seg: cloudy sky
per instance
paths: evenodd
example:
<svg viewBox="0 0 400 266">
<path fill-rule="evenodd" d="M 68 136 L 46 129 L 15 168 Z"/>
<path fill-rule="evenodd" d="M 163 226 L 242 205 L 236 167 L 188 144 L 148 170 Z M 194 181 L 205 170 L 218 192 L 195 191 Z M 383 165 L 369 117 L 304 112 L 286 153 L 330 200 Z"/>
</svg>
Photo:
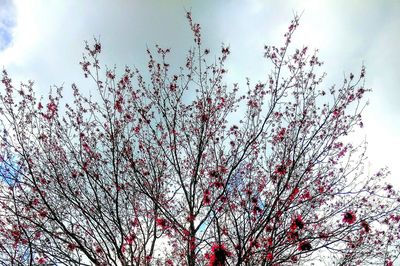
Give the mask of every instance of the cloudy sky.
<svg viewBox="0 0 400 266">
<path fill-rule="evenodd" d="M 57 0 L 0 0 L 0 66 L 8 70 L 15 81 L 35 80 L 37 90 L 44 95 L 52 84 L 68 86 L 73 82 L 87 87 L 79 66 L 85 40 L 91 40 L 95 37 L 100 38 L 104 48 L 103 61 L 110 66 L 116 65 L 122 68 L 126 65 L 144 67 L 146 62 L 145 49 L 157 43 L 165 47 L 171 47 L 174 56 L 171 60 L 180 63 L 191 43 L 192 38 L 185 19 L 185 10 L 191 10 L 195 20 L 201 23 L 205 44 L 216 52 L 222 42 L 230 45 L 232 54 L 229 62 L 230 80 L 242 82 L 246 76 L 254 81 L 263 80 L 268 70 L 263 54 L 263 44 L 280 44 L 284 32 L 294 13 L 303 13 L 300 27 L 295 36 L 294 45 L 306 45 L 320 50 L 320 57 L 325 62 L 324 69 L 328 74 L 325 85 L 340 84 L 345 73 L 358 72 L 363 62 L 367 68 L 367 87 L 373 89 L 373 93 L 369 94 L 370 105 L 365 113 L 365 129 L 356 136 L 362 138 L 366 137 L 369 143 L 369 160 L 371 164 L 371 171 L 381 166 L 389 166 L 392 172 L 391 181 L 400 187 L 400 165 L 398 153 L 400 149 L 400 70 L 400 1 L 394 0 L 334 0 L 330 1 L 314 0 L 297 1 L 243 0 L 203 0 L 199 1 L 177 0 L 85 0 Z"/>
</svg>

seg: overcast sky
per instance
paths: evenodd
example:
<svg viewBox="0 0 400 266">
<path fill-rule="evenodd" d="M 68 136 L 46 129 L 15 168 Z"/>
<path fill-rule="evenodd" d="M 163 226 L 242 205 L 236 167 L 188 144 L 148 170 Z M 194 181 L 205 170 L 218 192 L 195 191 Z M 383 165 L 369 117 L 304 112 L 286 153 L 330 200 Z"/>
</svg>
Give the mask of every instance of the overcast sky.
<svg viewBox="0 0 400 266">
<path fill-rule="evenodd" d="M 172 47 L 173 62 L 180 62 L 191 44 L 192 37 L 185 19 L 185 10 L 191 10 L 195 21 L 201 22 L 205 44 L 213 50 L 218 51 L 221 43 L 230 44 L 232 55 L 229 61 L 230 81 L 243 82 L 245 77 L 249 77 L 254 81 L 263 80 L 269 70 L 263 57 L 263 44 L 279 44 L 294 12 L 303 13 L 299 29 L 294 36 L 294 44 L 319 49 L 321 59 L 325 62 L 324 69 L 328 74 L 324 87 L 328 87 L 336 83 L 340 85 L 344 73 L 358 72 L 363 62 L 367 69 L 366 87 L 374 89 L 369 96 L 370 105 L 365 113 L 365 128 L 357 137 L 366 137 L 369 143 L 369 160 L 371 164 L 371 171 L 381 166 L 389 166 L 392 172 L 391 181 L 400 187 L 400 165 L 398 153 L 400 149 L 400 51 L 400 0 L 383 0 L 281 1 L 257 0 L 201 0 L 197 1 L 175 0 L 111 0 L 107 1 L 99 0 L 53 0 L 0 0 L 0 65 L 9 71 L 14 81 L 18 82 L 30 79 L 36 81 L 36 90 L 45 95 L 52 84 L 69 86 L 72 82 L 86 86 L 79 64 L 83 50 L 84 41 L 99 37 L 103 45 L 103 61 L 110 66 L 117 65 L 122 69 L 125 65 L 136 66 L 144 69 L 146 61 L 145 48 L 157 43 L 165 47 Z"/>
</svg>

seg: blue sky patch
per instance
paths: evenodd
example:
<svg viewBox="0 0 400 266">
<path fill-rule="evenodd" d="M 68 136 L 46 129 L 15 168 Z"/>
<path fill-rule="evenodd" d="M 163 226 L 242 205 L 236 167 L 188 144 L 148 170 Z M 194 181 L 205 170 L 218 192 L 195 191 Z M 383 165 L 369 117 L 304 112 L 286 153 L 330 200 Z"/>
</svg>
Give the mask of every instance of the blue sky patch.
<svg viewBox="0 0 400 266">
<path fill-rule="evenodd" d="M 12 29 L 15 25 L 15 8 L 13 2 L 10 0 L 0 0 L 0 51 L 4 50 L 11 43 L 12 39 Z"/>
<path fill-rule="evenodd" d="M 11 42 L 12 38 L 11 34 L 9 30 L 4 28 L 0 28 L 0 50 L 4 50 Z"/>
</svg>

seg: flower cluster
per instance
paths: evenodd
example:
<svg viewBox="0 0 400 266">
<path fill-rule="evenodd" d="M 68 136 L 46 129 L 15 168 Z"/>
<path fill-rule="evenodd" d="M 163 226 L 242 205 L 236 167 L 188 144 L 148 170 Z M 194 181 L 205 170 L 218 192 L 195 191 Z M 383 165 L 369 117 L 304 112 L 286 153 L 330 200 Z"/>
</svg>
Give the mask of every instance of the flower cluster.
<svg viewBox="0 0 400 266">
<path fill-rule="evenodd" d="M 232 253 L 226 248 L 224 244 L 220 244 L 214 243 L 212 246 L 211 250 L 211 254 L 207 253 L 206 256 L 206 257 L 209 261 L 209 266 L 224 266 L 228 257 L 232 256 Z"/>
<path fill-rule="evenodd" d="M 209 189 L 206 189 L 203 193 L 203 204 L 205 205 L 209 205 L 211 202 L 210 195 L 211 193 Z"/>
<path fill-rule="evenodd" d="M 301 215 L 299 215 L 295 217 L 292 222 L 290 229 L 293 231 L 297 229 L 302 230 L 304 227 L 305 226 Z"/>
<path fill-rule="evenodd" d="M 299 251 L 310 251 L 312 248 L 312 246 L 310 242 L 308 241 L 303 241 L 299 243 L 298 248 Z"/>
<path fill-rule="evenodd" d="M 157 226 L 161 227 L 164 230 L 169 228 L 168 221 L 166 219 L 162 218 L 157 218 L 156 221 Z"/>
</svg>

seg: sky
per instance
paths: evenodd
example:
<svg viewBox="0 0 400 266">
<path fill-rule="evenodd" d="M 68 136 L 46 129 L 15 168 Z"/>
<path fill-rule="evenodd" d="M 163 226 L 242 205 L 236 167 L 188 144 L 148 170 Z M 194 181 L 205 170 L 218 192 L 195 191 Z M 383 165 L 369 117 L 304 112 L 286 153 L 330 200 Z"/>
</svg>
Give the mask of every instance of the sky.
<svg viewBox="0 0 400 266">
<path fill-rule="evenodd" d="M 369 105 L 364 114 L 365 129 L 353 136 L 357 140 L 368 139 L 368 160 L 372 172 L 381 167 L 388 166 L 392 173 L 388 180 L 400 188 L 400 167 L 398 152 L 400 148 L 400 87 L 399 63 L 400 59 L 400 1 L 394 0 L 327 0 L 281 1 L 259 0 L 203 0 L 199 1 L 179 0 L 85 0 L 0 0 L 0 67 L 7 69 L 15 82 L 34 80 L 39 94 L 46 95 L 51 85 L 64 85 L 67 89 L 74 81 L 82 88 L 89 90 L 92 85 L 84 79 L 79 64 L 83 51 L 84 41 L 99 38 L 103 46 L 102 62 L 111 67 L 115 65 L 121 69 L 126 65 L 145 69 L 147 59 L 145 49 L 157 43 L 164 47 L 172 48 L 172 63 L 182 63 L 186 52 L 191 47 L 192 37 L 184 15 L 186 10 L 192 10 L 194 20 L 201 23 L 204 45 L 218 53 L 221 43 L 230 44 L 231 56 L 228 62 L 229 74 L 227 82 L 244 82 L 246 76 L 254 82 L 265 79 L 270 70 L 263 56 L 264 44 L 277 45 L 282 44 L 282 37 L 294 13 L 302 13 L 300 26 L 294 37 L 293 45 L 300 47 L 304 45 L 320 50 L 320 57 L 325 63 L 322 69 L 328 74 L 324 86 L 329 87 L 334 84 L 340 85 L 344 74 L 358 73 L 363 63 L 367 68 L 366 87 L 374 90 L 369 95 Z"/>
</svg>

